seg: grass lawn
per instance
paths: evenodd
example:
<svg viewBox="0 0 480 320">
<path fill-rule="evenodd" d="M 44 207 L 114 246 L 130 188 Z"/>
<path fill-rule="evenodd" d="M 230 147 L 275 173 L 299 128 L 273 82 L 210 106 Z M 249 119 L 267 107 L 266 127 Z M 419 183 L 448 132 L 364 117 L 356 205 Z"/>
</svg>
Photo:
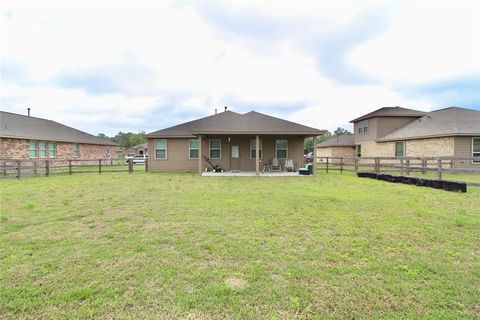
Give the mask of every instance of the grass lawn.
<svg viewBox="0 0 480 320">
<path fill-rule="evenodd" d="M 469 188 L 469 193 L 455 193 L 439 190 L 358 178 L 351 174 L 321 173 L 315 178 L 200 177 L 194 174 L 107 173 L 29 178 L 0 181 L 1 201 L 0 238 L 0 318 L 186 318 L 190 319 L 387 318 L 474 319 L 480 316 L 480 188 Z"/>
</svg>

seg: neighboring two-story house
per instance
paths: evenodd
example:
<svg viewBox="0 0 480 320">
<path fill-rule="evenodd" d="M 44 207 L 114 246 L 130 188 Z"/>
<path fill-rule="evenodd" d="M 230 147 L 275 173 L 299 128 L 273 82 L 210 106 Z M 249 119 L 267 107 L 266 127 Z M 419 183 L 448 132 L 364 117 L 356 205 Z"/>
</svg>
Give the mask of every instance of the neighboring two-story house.
<svg viewBox="0 0 480 320">
<path fill-rule="evenodd" d="M 354 125 L 354 132 L 353 139 L 349 138 L 350 145 L 342 144 L 343 151 L 350 147 L 350 156 L 369 157 L 400 157 L 404 156 L 415 157 L 431 157 L 448 156 L 465 157 L 480 156 L 480 111 L 464 108 L 452 107 L 425 113 L 420 111 L 398 107 L 382 108 L 351 121 Z M 321 156 L 326 153 L 324 149 L 335 147 L 335 141 L 330 144 L 328 142 L 317 145 L 317 156 Z M 460 164 L 471 164 L 471 161 L 459 161 Z"/>
</svg>

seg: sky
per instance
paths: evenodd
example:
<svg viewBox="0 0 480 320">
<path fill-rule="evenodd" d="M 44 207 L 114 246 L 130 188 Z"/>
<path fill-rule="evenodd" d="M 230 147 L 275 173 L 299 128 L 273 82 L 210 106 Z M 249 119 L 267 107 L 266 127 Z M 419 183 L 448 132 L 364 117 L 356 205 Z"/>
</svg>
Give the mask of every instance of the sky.
<svg viewBox="0 0 480 320">
<path fill-rule="evenodd" d="M 30 106 L 32 115 L 57 121 L 93 134 L 102 133 L 112 136 L 121 131 L 150 132 L 212 114 L 227 105 L 230 110 L 242 113 L 254 110 L 321 129 L 333 130 L 340 126 L 351 130 L 350 120 L 381 107 L 399 106 L 427 111 L 452 106 L 480 109 L 480 1 L 474 1 L 271 1 L 242 2 L 128 1 L 6 1 L 0 0 L 0 110 L 24 114 Z"/>
</svg>

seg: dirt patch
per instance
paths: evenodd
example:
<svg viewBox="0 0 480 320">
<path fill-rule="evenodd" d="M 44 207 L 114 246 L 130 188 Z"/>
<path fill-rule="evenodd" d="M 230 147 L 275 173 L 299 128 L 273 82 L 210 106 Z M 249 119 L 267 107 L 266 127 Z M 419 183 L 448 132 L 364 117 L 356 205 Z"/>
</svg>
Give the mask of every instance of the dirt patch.
<svg viewBox="0 0 480 320">
<path fill-rule="evenodd" d="M 240 290 L 244 289 L 247 285 L 247 281 L 241 278 L 235 277 L 229 277 L 225 279 L 225 283 L 229 288 L 237 290 Z"/>
</svg>

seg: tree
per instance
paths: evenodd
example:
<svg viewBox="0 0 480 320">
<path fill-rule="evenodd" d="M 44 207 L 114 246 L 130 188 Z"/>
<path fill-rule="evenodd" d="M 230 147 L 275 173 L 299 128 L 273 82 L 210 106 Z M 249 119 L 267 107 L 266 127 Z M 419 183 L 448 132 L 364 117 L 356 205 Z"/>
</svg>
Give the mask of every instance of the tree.
<svg viewBox="0 0 480 320">
<path fill-rule="evenodd" d="M 317 144 L 327 140 L 331 137 L 332 134 L 327 130 L 320 130 L 322 133 L 322 135 L 317 136 L 316 143 Z M 305 148 L 304 152 L 306 153 L 314 151 L 313 150 L 313 139 L 310 137 L 305 139 Z"/>
<path fill-rule="evenodd" d="M 339 127 L 334 131 L 334 135 L 337 136 L 348 134 L 352 134 L 352 133 L 344 128 Z"/>
<path fill-rule="evenodd" d="M 121 147 L 126 148 L 140 144 L 144 143 L 146 142 L 145 133 L 146 132 L 142 131 L 138 133 L 127 132 L 127 133 L 120 131 L 115 136 L 111 137 L 109 137 L 102 133 L 100 133 L 96 136 L 101 137 L 107 139 L 117 144 Z"/>
</svg>

